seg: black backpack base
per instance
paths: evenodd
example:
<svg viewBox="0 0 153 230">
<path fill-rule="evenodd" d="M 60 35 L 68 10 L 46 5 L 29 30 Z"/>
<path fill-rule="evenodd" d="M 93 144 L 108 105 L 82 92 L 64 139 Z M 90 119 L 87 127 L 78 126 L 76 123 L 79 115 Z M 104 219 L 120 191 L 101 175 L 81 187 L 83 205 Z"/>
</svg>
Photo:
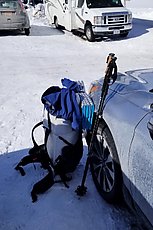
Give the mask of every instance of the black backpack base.
<svg viewBox="0 0 153 230">
<path fill-rule="evenodd" d="M 44 178 L 39 181 L 34 185 L 32 190 L 31 192 L 32 202 L 36 202 L 37 200 L 37 195 L 40 194 L 44 193 L 45 192 L 49 189 L 51 188 L 54 183 L 53 174 L 52 170 L 50 170 L 50 171 Z"/>
<path fill-rule="evenodd" d="M 46 117 L 40 122 L 33 127 L 32 132 L 32 139 L 34 146 L 33 148 L 29 150 L 29 154 L 21 159 L 21 160 L 14 169 L 20 172 L 22 176 L 25 176 L 24 166 L 31 163 L 40 163 L 41 167 L 48 170 L 48 174 L 42 179 L 35 184 L 31 192 L 32 200 L 34 203 L 37 199 L 37 195 L 43 193 L 47 190 L 52 187 L 55 182 L 55 176 L 59 175 L 61 180 L 57 182 L 63 182 L 66 187 L 70 187 L 66 183 L 72 179 L 67 176 L 68 173 L 74 172 L 82 157 L 83 151 L 82 132 L 87 130 L 91 130 L 92 125 L 92 121 L 94 109 L 94 105 L 90 97 L 86 94 L 83 82 L 77 81 L 79 82 L 72 81 L 66 78 L 61 80 L 63 88 L 57 86 L 53 86 L 47 89 L 42 95 L 41 100 L 44 105 L 44 116 L 46 113 Z M 41 125 L 45 131 L 44 144 L 40 145 L 37 144 L 34 137 L 34 129 Z"/>
<path fill-rule="evenodd" d="M 34 142 L 34 147 L 30 149 L 28 155 L 22 158 L 15 168 L 15 170 L 19 171 L 23 177 L 26 174 L 23 167 L 31 163 L 40 163 L 42 168 L 46 170 L 48 170 L 48 174 L 42 179 L 35 184 L 34 185 L 31 192 L 32 202 L 36 202 L 37 200 L 37 195 L 45 192 L 52 187 L 54 183 L 61 182 L 65 185 L 65 187 L 69 188 L 67 182 L 71 180 L 72 178 L 66 175 L 69 173 L 74 172 L 82 157 L 83 153 L 83 148 L 82 137 L 81 132 L 79 138 L 76 144 L 74 145 L 71 144 L 64 147 L 63 147 L 61 155 L 59 155 L 55 161 L 54 165 L 48 154 L 46 148 L 46 144 L 38 145 L 36 143 L 33 136 L 33 132 L 32 131 L 32 135 Z M 57 181 L 57 180 L 54 179 L 58 174 L 61 179 Z M 38 127 L 37 124 L 36 127 Z"/>
</svg>

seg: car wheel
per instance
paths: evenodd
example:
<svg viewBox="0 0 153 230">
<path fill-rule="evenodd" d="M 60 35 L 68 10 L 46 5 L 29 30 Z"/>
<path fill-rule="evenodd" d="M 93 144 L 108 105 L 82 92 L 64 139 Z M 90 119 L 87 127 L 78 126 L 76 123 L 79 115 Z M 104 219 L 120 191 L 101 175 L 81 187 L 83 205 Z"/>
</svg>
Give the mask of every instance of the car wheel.
<svg viewBox="0 0 153 230">
<path fill-rule="evenodd" d="M 25 30 L 25 35 L 29 36 L 30 32 L 30 30 L 31 29 L 27 28 Z"/>
<path fill-rule="evenodd" d="M 119 200 L 122 196 L 122 175 L 118 157 L 117 152 L 113 138 L 109 129 L 106 124 L 102 123 L 100 123 L 98 129 L 97 134 L 95 138 L 92 151 L 92 155 L 90 163 L 90 167 L 94 183 L 95 183 L 97 189 L 100 194 L 106 201 L 110 203 L 114 203 Z"/>
<path fill-rule="evenodd" d="M 85 34 L 88 41 L 93 42 L 95 39 L 95 37 L 93 33 L 92 26 L 90 25 L 86 25 L 85 30 Z"/>
</svg>

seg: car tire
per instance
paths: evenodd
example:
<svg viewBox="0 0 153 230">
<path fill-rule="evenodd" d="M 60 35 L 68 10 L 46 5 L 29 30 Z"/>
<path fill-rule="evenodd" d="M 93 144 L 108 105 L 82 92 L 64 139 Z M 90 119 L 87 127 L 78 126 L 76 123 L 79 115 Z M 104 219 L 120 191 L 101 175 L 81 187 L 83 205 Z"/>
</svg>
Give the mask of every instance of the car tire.
<svg viewBox="0 0 153 230">
<path fill-rule="evenodd" d="M 31 29 L 27 28 L 25 30 L 25 35 L 29 36 L 30 32 L 30 30 Z"/>
<path fill-rule="evenodd" d="M 92 154 L 90 164 L 91 173 L 95 184 L 97 189 L 100 194 L 107 202 L 111 203 L 115 203 L 120 200 L 121 200 L 122 196 L 122 175 L 117 152 L 113 138 L 110 131 L 108 127 L 105 123 L 101 122 L 99 125 L 96 137 L 95 138 L 93 145 Z"/>
<path fill-rule="evenodd" d="M 92 27 L 89 23 L 89 25 L 86 25 L 85 28 L 85 35 L 88 41 L 91 42 L 95 41 L 95 37 L 93 33 Z"/>
</svg>

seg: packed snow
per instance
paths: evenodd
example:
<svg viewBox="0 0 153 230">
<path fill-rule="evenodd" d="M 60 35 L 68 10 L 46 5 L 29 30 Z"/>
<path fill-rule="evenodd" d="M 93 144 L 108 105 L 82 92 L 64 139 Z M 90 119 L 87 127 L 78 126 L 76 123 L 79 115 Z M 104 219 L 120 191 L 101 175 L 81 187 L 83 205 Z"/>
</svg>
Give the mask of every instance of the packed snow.
<svg viewBox="0 0 153 230">
<path fill-rule="evenodd" d="M 153 67 L 153 47 L 152 43 L 153 33 L 153 5 L 152 0 L 141 1 L 140 8 L 136 0 L 132 0 L 126 3 L 133 13 L 133 28 L 126 39 L 117 39 L 97 41 L 93 43 L 89 43 L 84 37 L 76 36 L 69 32 L 65 31 L 59 31 L 52 26 L 49 26 L 45 17 L 33 17 L 32 8 L 28 9 L 31 25 L 31 32 L 30 36 L 12 34 L 10 33 L 0 33 L 0 68 L 1 72 L 0 83 L 0 178 L 1 182 L 0 191 L 0 230 L 30 230 L 34 229 L 41 230 L 66 230 L 70 229 L 91 230 L 116 230 L 139 229 L 136 220 L 128 211 L 125 207 L 117 207 L 107 204 L 100 196 L 96 190 L 89 170 L 86 185 L 88 189 L 86 196 L 79 198 L 74 191 L 81 182 L 85 162 L 87 153 L 87 147 L 84 140 L 84 156 L 76 170 L 72 175 L 73 179 L 69 183 L 70 189 L 66 188 L 62 183 L 55 184 L 51 189 L 39 196 L 37 203 L 32 203 L 30 193 L 33 185 L 45 175 L 46 171 L 41 168 L 39 164 L 31 165 L 24 167 L 26 174 L 23 178 L 14 168 L 21 158 L 26 155 L 32 146 L 31 135 L 31 130 L 34 125 L 42 119 L 43 111 L 43 106 L 40 100 L 42 93 L 49 87 L 53 85 L 57 85 L 61 86 L 61 79 L 65 77 L 75 80 L 83 80 L 87 91 L 91 81 L 99 78 L 104 75 L 106 64 L 105 65 L 107 55 L 111 52 L 115 53 L 118 58 L 117 61 L 119 72 L 130 70 Z M 36 134 L 37 140 L 41 143 L 43 136 L 43 130 L 39 130 Z"/>
</svg>

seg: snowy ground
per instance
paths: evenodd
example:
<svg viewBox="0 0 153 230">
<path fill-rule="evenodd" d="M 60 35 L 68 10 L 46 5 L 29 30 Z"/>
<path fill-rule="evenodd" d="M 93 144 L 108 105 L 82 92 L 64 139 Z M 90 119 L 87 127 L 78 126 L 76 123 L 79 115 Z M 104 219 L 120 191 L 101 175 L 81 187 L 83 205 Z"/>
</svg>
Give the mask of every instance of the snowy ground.
<svg viewBox="0 0 153 230">
<path fill-rule="evenodd" d="M 33 229 L 42 230 L 64 230 L 73 229 L 88 230 L 92 229 L 101 230 L 122 230 L 133 229 L 133 225 L 136 222 L 124 208 L 119 209 L 107 204 L 98 194 L 93 183 L 89 172 L 87 183 L 88 191 L 86 196 L 82 198 L 78 198 L 74 191 L 81 181 L 87 149 L 84 144 L 84 157 L 73 176 L 69 189 L 65 188 L 62 184 L 56 184 L 43 195 L 39 196 L 39 201 L 33 204 L 30 197 L 30 192 L 34 183 L 38 181 L 46 172 L 36 165 L 36 170 L 33 165 L 25 166 L 26 176 L 22 178 L 19 173 L 14 170 L 14 167 L 22 157 L 27 154 L 28 149 L 32 147 L 32 143 L 30 134 L 33 126 L 42 119 L 43 107 L 40 100 L 42 94 L 50 85 L 61 85 L 60 80 L 65 77 L 75 80 L 83 80 L 87 90 L 91 81 L 104 75 L 106 57 L 110 52 L 114 52 L 118 58 L 118 67 L 120 72 L 136 69 L 153 67 L 153 47 L 152 43 L 153 33 L 153 6 L 149 5 L 145 8 L 131 8 L 134 16 L 133 25 L 133 29 L 129 34 L 128 38 L 120 40 L 100 41 L 90 43 L 80 37 L 65 31 L 58 31 L 53 27 L 49 27 L 45 18 L 41 19 L 30 17 L 31 21 L 31 33 L 29 37 L 24 35 L 0 34 L 0 110 L 0 178 L 1 182 L 0 191 L 0 230 L 29 230 Z"/>
</svg>

